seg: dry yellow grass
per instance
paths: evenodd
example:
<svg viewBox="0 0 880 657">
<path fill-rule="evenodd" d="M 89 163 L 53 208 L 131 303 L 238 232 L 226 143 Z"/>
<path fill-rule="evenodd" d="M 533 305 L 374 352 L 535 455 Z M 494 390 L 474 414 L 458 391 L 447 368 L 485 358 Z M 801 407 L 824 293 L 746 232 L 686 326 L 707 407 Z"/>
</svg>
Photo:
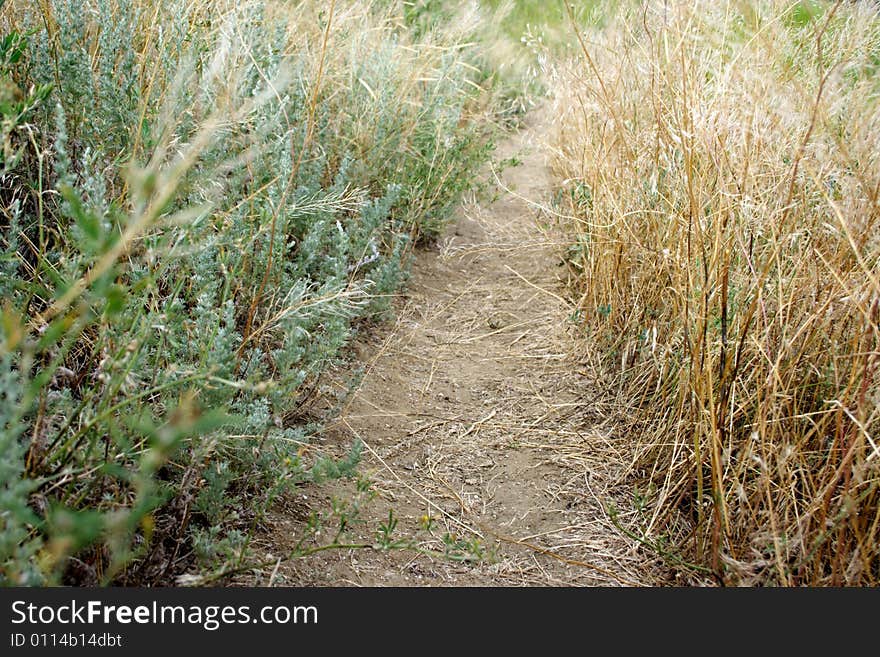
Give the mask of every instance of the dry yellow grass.
<svg viewBox="0 0 880 657">
<path fill-rule="evenodd" d="M 557 122 L 555 169 L 564 182 L 565 223 L 574 237 L 568 257 L 586 351 L 598 355 L 637 407 L 629 413 L 638 440 L 637 469 L 650 483 L 651 506 L 642 528 L 650 541 L 665 535 L 722 582 L 829 585 L 877 584 L 880 579 L 880 465 L 877 369 L 880 362 L 880 238 L 878 234 L 880 175 L 880 77 L 880 21 L 872 3 L 701 2 L 649 3 L 620 11 L 604 28 L 583 33 L 581 58 L 556 68 L 552 85 Z"/>
</svg>

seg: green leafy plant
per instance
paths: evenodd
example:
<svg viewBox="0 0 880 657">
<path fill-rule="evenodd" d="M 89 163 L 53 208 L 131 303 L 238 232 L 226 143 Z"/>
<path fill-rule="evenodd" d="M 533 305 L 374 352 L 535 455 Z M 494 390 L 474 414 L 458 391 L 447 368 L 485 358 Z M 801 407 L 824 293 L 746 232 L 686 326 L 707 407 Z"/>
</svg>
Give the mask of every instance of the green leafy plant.
<svg viewBox="0 0 880 657">
<path fill-rule="evenodd" d="M 245 564 L 251 535 L 275 500 L 301 483 L 356 476 L 360 445 L 338 461 L 309 444 L 323 418 L 301 414 L 326 369 L 336 362 L 357 325 L 388 312 L 390 297 L 405 278 L 412 245 L 436 235 L 489 149 L 487 135 L 474 121 L 483 104 L 466 49 L 435 47 L 462 34 L 432 23 L 402 34 L 393 11 L 356 3 L 348 10 L 274 2 L 170 1 L 159 10 L 147 0 L 53 0 L 3 9 L 6 37 L 0 40 L 0 107 L 3 147 L 0 201 L 0 288 L 3 300 L 0 366 L 0 583 L 163 584 L 205 569 L 220 578 Z"/>
</svg>

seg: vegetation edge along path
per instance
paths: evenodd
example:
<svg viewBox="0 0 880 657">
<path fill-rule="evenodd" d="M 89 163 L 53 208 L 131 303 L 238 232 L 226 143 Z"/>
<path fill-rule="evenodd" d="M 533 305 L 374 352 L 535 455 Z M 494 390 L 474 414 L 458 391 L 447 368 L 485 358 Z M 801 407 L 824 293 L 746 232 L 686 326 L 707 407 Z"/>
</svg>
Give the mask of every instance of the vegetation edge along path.
<svg viewBox="0 0 880 657">
<path fill-rule="evenodd" d="M 343 454 L 354 439 L 365 445 L 361 471 L 369 478 L 374 496 L 360 496 L 357 483 L 331 482 L 307 489 L 270 517 L 270 530 L 252 544 L 272 564 L 256 583 L 324 585 L 628 585 L 657 582 L 663 575 L 614 525 L 605 508 L 633 506 L 616 482 L 625 465 L 626 438 L 615 434 L 613 419 L 602 416 L 589 373 L 573 364 L 568 306 L 559 293 L 558 243 L 531 200 L 548 196 L 552 182 L 540 144 L 547 127 L 542 112 L 528 114 L 525 129 L 499 144 L 498 159 L 512 165 L 500 174 L 498 198 L 492 202 L 463 204 L 459 217 L 436 248 L 417 252 L 405 299 L 399 304 L 396 322 L 361 337 L 354 348 L 366 374 L 339 419 L 324 435 L 325 449 Z M 301 547 L 300 538 L 311 526 L 315 546 L 332 544 L 340 516 L 349 526 L 343 548 L 315 550 L 307 558 L 284 560 L 281 556 Z M 321 510 L 333 507 L 339 512 L 318 527 Z M 388 531 L 394 529 L 387 541 L 377 543 L 376 534 Z"/>
</svg>

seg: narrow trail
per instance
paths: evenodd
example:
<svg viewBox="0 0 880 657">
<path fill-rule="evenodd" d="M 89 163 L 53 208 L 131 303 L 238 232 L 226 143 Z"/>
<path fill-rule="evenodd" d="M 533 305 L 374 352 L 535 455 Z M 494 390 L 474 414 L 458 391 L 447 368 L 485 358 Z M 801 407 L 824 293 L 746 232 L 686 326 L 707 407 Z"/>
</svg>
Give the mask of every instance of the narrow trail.
<svg viewBox="0 0 880 657">
<path fill-rule="evenodd" d="M 504 189 L 492 204 L 464 206 L 456 223 L 436 250 L 419 252 L 396 323 L 361 337 L 354 349 L 366 370 L 363 382 L 336 424 L 325 434 L 322 449 L 342 451 L 357 436 L 366 444 L 361 468 L 369 474 L 378 497 L 364 507 L 349 539 L 370 542 L 391 508 L 400 521 L 393 537 L 416 539 L 425 549 L 442 550 L 444 533 L 466 540 L 480 539 L 492 557 L 479 562 L 454 562 L 407 550 L 335 549 L 280 563 L 269 579 L 274 584 L 323 585 L 631 585 L 656 582 L 659 571 L 613 525 L 602 506 L 615 501 L 621 510 L 632 506 L 614 483 L 626 463 L 625 436 L 616 435 L 612 422 L 603 418 L 591 400 L 595 385 L 571 355 L 575 350 L 567 319 L 570 312 L 560 295 L 558 252 L 538 226 L 539 212 L 523 199 L 544 199 L 551 192 L 551 178 L 539 143 L 545 129 L 537 112 L 529 116 L 525 129 L 499 146 L 498 158 L 518 158 L 522 163 L 501 173 Z M 352 498 L 354 485 L 335 482 L 304 490 L 288 512 L 280 508 L 270 519 L 271 530 L 254 544 L 268 556 L 283 554 L 301 534 L 309 505 L 326 508 L 329 497 Z M 420 517 L 432 517 L 430 532 L 420 527 Z"/>
</svg>

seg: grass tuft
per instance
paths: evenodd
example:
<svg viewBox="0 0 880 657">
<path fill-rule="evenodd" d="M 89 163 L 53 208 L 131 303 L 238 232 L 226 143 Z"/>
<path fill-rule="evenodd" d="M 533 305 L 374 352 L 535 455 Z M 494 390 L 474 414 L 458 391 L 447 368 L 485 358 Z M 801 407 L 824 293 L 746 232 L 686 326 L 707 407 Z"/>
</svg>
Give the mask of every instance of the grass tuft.
<svg viewBox="0 0 880 657">
<path fill-rule="evenodd" d="M 623 4 L 606 25 L 583 29 L 580 56 L 556 67 L 550 84 L 557 127 L 554 162 L 563 184 L 563 223 L 573 237 L 566 256 L 586 354 L 599 360 L 630 407 L 626 414 L 638 445 L 632 477 L 648 490 L 651 504 L 642 529 L 651 539 L 671 539 L 686 558 L 708 566 L 718 582 L 794 585 L 876 585 L 880 580 L 880 478 L 878 370 L 880 363 L 880 240 L 878 234 L 880 175 L 880 85 L 876 74 L 880 41 L 880 21 L 871 3 L 763 2 Z"/>
</svg>

